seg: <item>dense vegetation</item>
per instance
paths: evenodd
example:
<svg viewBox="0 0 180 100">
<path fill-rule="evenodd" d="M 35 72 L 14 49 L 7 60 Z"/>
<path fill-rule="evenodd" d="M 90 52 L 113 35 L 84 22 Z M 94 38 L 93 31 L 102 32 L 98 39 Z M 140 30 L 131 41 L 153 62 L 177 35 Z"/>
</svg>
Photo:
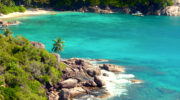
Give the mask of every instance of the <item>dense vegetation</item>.
<svg viewBox="0 0 180 100">
<path fill-rule="evenodd" d="M 11 0 L 5 1 L 7 0 L 0 0 L 0 13 L 7 14 L 14 12 L 25 12 L 26 10 L 26 8 L 22 6 L 16 6 L 14 2 Z"/>
<path fill-rule="evenodd" d="M 57 81 L 61 79 L 61 75 L 62 73 L 60 69 L 61 69 L 65 68 L 65 64 L 60 63 L 58 67 L 56 57 L 44 49 L 38 49 L 32 46 L 30 42 L 25 38 L 21 36 L 12 37 L 12 31 L 11 33 L 8 29 L 3 33 L 5 34 L 0 34 L 0 100 L 24 100 L 26 97 L 26 100 L 46 100 L 47 98 L 45 88 L 47 84 L 51 83 L 55 85 L 57 84 Z"/>
<path fill-rule="evenodd" d="M 97 6 L 104 7 L 108 6 L 117 8 L 126 7 L 137 9 L 143 9 L 148 10 L 148 6 L 150 10 L 151 9 L 160 9 L 169 5 L 172 5 L 172 0 L 0 0 L 0 8 L 4 7 L 3 6 L 7 7 L 11 7 L 15 5 L 20 6 L 20 5 L 24 5 L 26 7 L 52 7 L 56 9 L 62 9 L 66 10 L 73 9 L 78 9 L 85 6 Z"/>
</svg>

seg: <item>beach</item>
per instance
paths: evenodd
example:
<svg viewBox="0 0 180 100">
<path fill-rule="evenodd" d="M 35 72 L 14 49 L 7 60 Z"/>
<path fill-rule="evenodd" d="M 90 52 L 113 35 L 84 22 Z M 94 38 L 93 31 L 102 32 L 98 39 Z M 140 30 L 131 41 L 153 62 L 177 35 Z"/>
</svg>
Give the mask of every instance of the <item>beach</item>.
<svg viewBox="0 0 180 100">
<path fill-rule="evenodd" d="M 51 10 L 53 9 L 38 9 L 30 8 L 28 9 L 24 12 L 14 12 L 6 15 L 2 14 L 0 15 L 0 19 L 6 19 L 19 17 L 28 16 L 32 16 L 46 14 L 54 14 L 58 12 Z"/>
</svg>

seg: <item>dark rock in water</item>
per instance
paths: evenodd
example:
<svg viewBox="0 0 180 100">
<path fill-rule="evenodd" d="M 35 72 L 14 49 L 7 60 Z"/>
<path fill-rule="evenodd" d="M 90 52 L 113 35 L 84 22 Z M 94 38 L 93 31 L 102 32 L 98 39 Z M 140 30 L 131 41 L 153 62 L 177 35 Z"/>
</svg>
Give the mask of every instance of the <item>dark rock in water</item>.
<svg viewBox="0 0 180 100">
<path fill-rule="evenodd" d="M 106 73 L 103 73 L 103 76 L 108 76 L 106 77 L 110 76 Z"/>
<path fill-rule="evenodd" d="M 45 45 L 39 42 L 33 41 L 31 41 L 31 44 L 36 48 L 45 49 Z"/>
<path fill-rule="evenodd" d="M 105 64 L 98 66 L 102 69 L 104 69 L 108 71 L 115 72 L 124 72 L 126 70 L 121 66 L 119 66 L 111 64 Z"/>
<path fill-rule="evenodd" d="M 83 85 L 87 87 L 96 87 L 98 85 L 92 80 L 90 80 L 83 83 Z"/>
<path fill-rule="evenodd" d="M 101 70 L 96 68 L 91 67 L 87 69 L 88 76 L 89 74 L 92 78 L 93 77 L 96 75 L 100 75 L 101 74 Z"/>
<path fill-rule="evenodd" d="M 59 94 L 58 96 L 59 93 L 55 91 L 52 91 L 48 93 L 48 100 L 59 100 Z"/>
<path fill-rule="evenodd" d="M 78 95 L 74 98 L 80 100 L 88 100 L 90 97 L 90 100 L 99 100 L 101 98 L 102 99 L 108 97 L 110 94 L 106 89 L 102 88 L 95 88 L 97 89 L 93 89 L 89 91 L 88 95 L 86 94 Z"/>
<path fill-rule="evenodd" d="M 61 88 L 73 88 L 77 86 L 78 80 L 74 79 L 69 79 L 65 80 L 61 82 L 59 82 L 60 89 Z"/>
<path fill-rule="evenodd" d="M 60 99 L 59 97 L 59 100 L 72 100 L 70 98 L 70 94 L 69 89 L 62 89 L 59 95 Z"/>
<path fill-rule="evenodd" d="M 133 83 L 143 83 L 143 81 L 135 79 L 134 79 L 129 80 Z"/>
<path fill-rule="evenodd" d="M 105 84 L 105 82 L 97 76 L 94 77 L 94 82 L 96 83 L 98 87 L 103 87 Z"/>
</svg>

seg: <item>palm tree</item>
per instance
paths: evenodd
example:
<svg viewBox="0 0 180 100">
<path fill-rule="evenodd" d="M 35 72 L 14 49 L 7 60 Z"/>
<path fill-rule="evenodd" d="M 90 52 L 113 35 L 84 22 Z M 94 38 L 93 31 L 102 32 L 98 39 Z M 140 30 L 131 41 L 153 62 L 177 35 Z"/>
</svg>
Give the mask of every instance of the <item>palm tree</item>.
<svg viewBox="0 0 180 100">
<path fill-rule="evenodd" d="M 63 43 L 65 42 L 61 40 L 61 38 L 56 39 L 58 40 L 54 40 L 55 43 L 53 45 L 52 51 L 56 53 L 64 50 L 64 48 L 62 47 L 64 47 Z"/>
</svg>

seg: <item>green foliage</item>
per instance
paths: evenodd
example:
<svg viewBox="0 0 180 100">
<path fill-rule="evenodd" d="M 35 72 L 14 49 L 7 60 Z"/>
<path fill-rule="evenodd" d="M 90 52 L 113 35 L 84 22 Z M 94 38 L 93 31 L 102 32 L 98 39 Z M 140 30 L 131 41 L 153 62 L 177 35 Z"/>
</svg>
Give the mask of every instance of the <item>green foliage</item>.
<svg viewBox="0 0 180 100">
<path fill-rule="evenodd" d="M 25 7 L 32 7 L 36 8 L 39 7 L 52 7 L 56 9 L 67 10 L 71 10 L 78 9 L 85 6 L 87 7 L 90 6 L 97 6 L 104 7 L 108 6 L 117 8 L 126 7 L 133 8 L 137 10 L 145 10 L 143 11 L 150 10 L 157 10 L 173 4 L 172 0 L 0 0 L 0 13 L 7 14 L 14 12 L 24 12 L 26 9 Z M 150 7 L 151 7 L 151 9 L 147 9 Z M 23 6 L 20 5 L 24 5 L 24 7 Z"/>
<path fill-rule="evenodd" d="M 10 36 L 13 35 L 13 31 L 12 33 L 9 29 L 5 29 L 4 35 L 6 36 Z"/>
<path fill-rule="evenodd" d="M 61 80 L 61 75 L 62 73 L 60 69 L 56 66 L 57 61 L 55 56 L 51 54 L 47 51 L 43 49 L 38 49 L 32 46 L 30 42 L 25 38 L 20 36 L 14 37 L 11 36 L 13 35 L 9 35 L 9 30 L 5 35 L 0 34 L 0 99 L 9 100 L 24 100 L 25 97 L 26 99 L 27 100 L 47 100 L 47 96 L 44 88 L 43 87 L 49 82 L 53 83 L 55 86 L 60 78 Z M 60 63 L 60 67 L 65 68 L 65 65 L 61 64 Z"/>
<path fill-rule="evenodd" d="M 26 10 L 26 8 L 22 6 L 11 6 L 1 5 L 0 13 L 7 14 L 15 12 L 25 12 Z"/>
</svg>

